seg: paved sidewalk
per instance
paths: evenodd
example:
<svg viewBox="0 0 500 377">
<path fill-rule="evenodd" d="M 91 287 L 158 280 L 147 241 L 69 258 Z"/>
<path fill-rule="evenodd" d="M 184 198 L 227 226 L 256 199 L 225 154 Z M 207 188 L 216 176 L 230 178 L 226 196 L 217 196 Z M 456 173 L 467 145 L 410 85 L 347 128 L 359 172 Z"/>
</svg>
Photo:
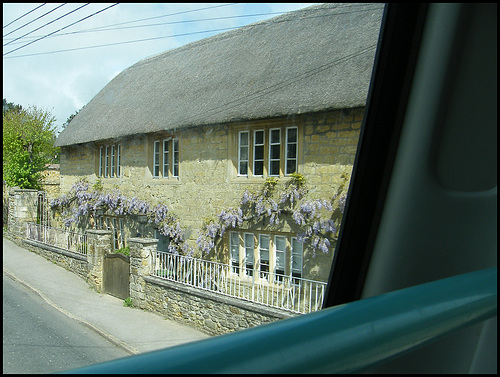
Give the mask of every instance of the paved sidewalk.
<svg viewBox="0 0 500 377">
<path fill-rule="evenodd" d="M 114 343 L 132 354 L 147 352 L 211 337 L 198 330 L 171 320 L 165 319 L 160 315 L 139 309 L 124 307 L 122 300 L 106 294 L 101 294 L 91 289 L 85 281 L 76 275 L 36 254 L 18 246 L 10 240 L 3 238 L 3 271 L 5 275 L 19 282 L 37 293 L 50 304 L 69 316 L 81 322 Z"/>
</svg>

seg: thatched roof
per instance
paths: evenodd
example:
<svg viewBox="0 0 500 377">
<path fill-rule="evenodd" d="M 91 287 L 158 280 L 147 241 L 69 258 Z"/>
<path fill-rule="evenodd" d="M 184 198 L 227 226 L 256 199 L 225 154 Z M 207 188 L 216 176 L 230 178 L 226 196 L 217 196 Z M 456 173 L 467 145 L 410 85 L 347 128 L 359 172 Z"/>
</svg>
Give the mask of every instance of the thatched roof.
<svg viewBox="0 0 500 377">
<path fill-rule="evenodd" d="M 324 4 L 292 12 L 182 46 L 143 60 L 120 73 L 99 92 L 74 118 L 57 139 L 56 146 L 63 146 L 143 133 L 243 120 L 258 119 L 334 109 L 358 107 L 365 104 L 383 10 L 383 4 Z"/>
</svg>

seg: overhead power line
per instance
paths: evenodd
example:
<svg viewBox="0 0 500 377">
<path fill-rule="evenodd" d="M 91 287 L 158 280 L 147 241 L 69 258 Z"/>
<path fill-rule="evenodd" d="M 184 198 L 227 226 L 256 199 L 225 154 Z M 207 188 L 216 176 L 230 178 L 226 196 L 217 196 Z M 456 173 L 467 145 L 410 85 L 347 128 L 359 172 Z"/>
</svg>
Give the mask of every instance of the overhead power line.
<svg viewBox="0 0 500 377">
<path fill-rule="evenodd" d="M 221 32 L 241 28 L 240 26 L 216 29 L 215 29 L 184 33 L 180 34 L 147 38 L 128 41 L 110 43 L 98 45 L 58 50 L 46 52 L 32 53 L 31 54 L 19 55 L 3 58 L 6 59 L 11 59 L 15 58 L 35 56 L 74 51 L 105 47 L 150 41 L 154 40 L 199 34 L 214 32 Z M 342 11 L 336 15 L 357 12 L 362 12 L 374 9 L 373 7 L 369 8 L 363 7 L 363 9 L 353 9 L 352 6 L 339 6 L 338 9 Z M 306 10 L 300 10 L 298 11 L 311 12 L 311 14 L 304 18 L 326 17 L 331 16 L 331 14 L 323 15 L 313 15 L 314 11 Z M 162 16 L 157 16 L 152 18 L 164 17 L 167 15 Z M 283 20 L 282 22 L 288 22 L 288 20 Z M 266 22 L 261 24 L 264 25 L 268 23 Z M 268 21 L 272 23 L 276 21 Z M 350 9 L 347 11 L 344 9 Z M 183 11 L 178 13 L 184 13 Z M 129 23 L 135 21 L 130 21 Z"/>
<path fill-rule="evenodd" d="M 5 28 L 9 26 L 15 22 L 29 14 L 43 6 L 47 4 L 45 3 L 35 8 L 19 17 L 12 21 L 6 25 L 3 26 L 3 28 Z M 11 31 L 9 34 L 12 33 Z M 17 28 L 16 30 L 18 30 Z"/>
<path fill-rule="evenodd" d="M 63 15 L 29 32 L 20 37 L 14 39 L 7 43 L 3 45 L 4 47 L 9 44 L 30 34 L 45 27 L 62 18 L 90 4 L 88 3 L 82 6 Z M 65 3 L 52 10 L 51 11 L 46 13 L 45 15 L 50 13 L 59 8 L 67 4 Z M 38 19 L 42 17 L 44 16 L 37 18 Z M 34 19 L 32 22 L 35 21 Z"/>
<path fill-rule="evenodd" d="M 51 37 L 56 37 L 69 35 L 96 32 L 107 31 L 111 31 L 136 28 L 153 27 L 167 25 L 180 24 L 196 22 L 213 21 L 229 19 L 262 16 L 278 15 L 286 13 L 286 11 L 278 12 L 262 13 L 241 15 L 207 18 L 187 20 L 173 21 L 152 24 L 131 26 L 125 26 L 113 28 L 102 28 L 104 27 L 83 30 L 63 33 Z M 36 38 L 35 36 L 30 38 Z"/>
<path fill-rule="evenodd" d="M 4 56 L 27 46 L 38 41 L 56 33 L 84 20 L 89 18 L 108 9 L 117 5 L 119 4 L 115 2 L 115 4 L 96 12 L 77 21 L 71 24 L 57 30 L 38 39 L 34 41 L 27 43 L 27 44 L 10 51 L 2 55 Z"/>
</svg>

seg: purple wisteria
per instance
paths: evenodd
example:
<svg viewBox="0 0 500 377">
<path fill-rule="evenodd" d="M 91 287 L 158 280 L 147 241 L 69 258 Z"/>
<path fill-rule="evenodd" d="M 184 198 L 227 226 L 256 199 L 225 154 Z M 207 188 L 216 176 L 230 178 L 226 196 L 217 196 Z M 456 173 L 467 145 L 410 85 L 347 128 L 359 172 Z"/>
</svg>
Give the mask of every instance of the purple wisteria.
<svg viewBox="0 0 500 377">
<path fill-rule="evenodd" d="M 303 230 L 297 235 L 299 241 L 309 244 L 314 256 L 316 249 L 328 254 L 331 246 L 331 240 L 335 240 L 337 236 L 337 227 L 342 215 L 345 203 L 345 196 L 340 198 L 337 205 L 333 206 L 337 194 L 330 200 L 318 199 L 306 200 L 308 192 L 306 185 L 306 179 L 300 174 L 294 172 L 282 191 L 277 191 L 278 180 L 274 178 L 267 179 L 260 192 L 253 193 L 248 190 L 244 191 L 240 201 L 240 207 L 223 210 L 214 218 L 206 219 L 197 240 L 198 247 L 204 254 L 214 250 L 226 230 L 239 227 L 246 221 L 262 221 L 272 226 L 277 226 L 281 223 L 280 216 L 284 214 L 291 215 L 296 224 Z"/>
<path fill-rule="evenodd" d="M 62 216 L 64 225 L 69 228 L 73 224 L 77 225 L 81 221 L 91 215 L 95 217 L 99 210 L 122 216 L 131 216 L 132 220 L 136 215 L 146 215 L 149 222 L 157 225 L 159 233 L 170 238 L 169 251 L 175 253 L 183 252 L 186 255 L 192 255 L 195 250 L 184 243 L 184 232 L 177 218 L 174 214 L 170 213 L 166 205 L 160 204 L 153 208 L 147 201 L 140 200 L 136 197 L 130 198 L 125 197 L 118 189 L 113 189 L 109 192 L 104 192 L 100 182 L 94 185 L 94 190 L 90 190 L 88 182 L 83 180 L 75 183 L 68 193 L 52 200 L 50 204 L 53 211 L 60 211 Z"/>
</svg>

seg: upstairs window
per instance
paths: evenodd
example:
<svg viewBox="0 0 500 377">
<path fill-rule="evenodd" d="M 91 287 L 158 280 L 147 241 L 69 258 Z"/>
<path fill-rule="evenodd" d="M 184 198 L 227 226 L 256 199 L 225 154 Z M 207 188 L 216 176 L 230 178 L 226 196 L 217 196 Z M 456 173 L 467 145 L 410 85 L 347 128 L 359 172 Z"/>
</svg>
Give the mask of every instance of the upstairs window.
<svg viewBox="0 0 500 377">
<path fill-rule="evenodd" d="M 179 177 L 179 140 L 177 139 L 167 138 L 169 139 L 157 140 L 153 141 L 153 178 L 172 178 Z"/>
<path fill-rule="evenodd" d="M 237 176 L 254 176 L 258 177 L 277 176 L 287 176 L 297 171 L 298 167 L 299 138 L 298 127 L 273 127 L 275 128 L 248 130 L 240 131 L 237 138 Z"/>
<path fill-rule="evenodd" d="M 98 166 L 97 173 L 98 177 L 102 178 L 106 178 L 121 177 L 121 144 L 111 144 L 109 145 L 100 146 L 98 150 Z"/>
</svg>

